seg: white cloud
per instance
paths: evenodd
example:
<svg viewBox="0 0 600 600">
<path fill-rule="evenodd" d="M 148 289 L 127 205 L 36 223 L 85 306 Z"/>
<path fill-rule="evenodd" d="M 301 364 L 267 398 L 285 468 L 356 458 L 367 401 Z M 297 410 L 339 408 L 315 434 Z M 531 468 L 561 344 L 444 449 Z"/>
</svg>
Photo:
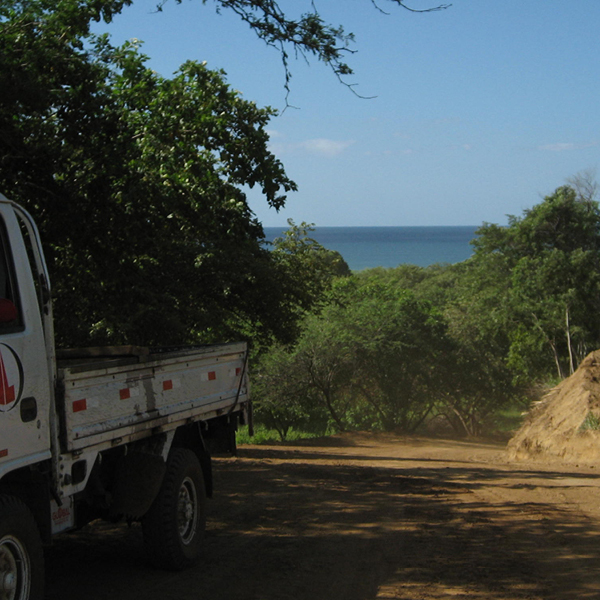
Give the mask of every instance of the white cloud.
<svg viewBox="0 0 600 600">
<path fill-rule="evenodd" d="M 598 142 L 590 142 L 586 143 L 555 143 L 538 146 L 538 150 L 547 151 L 558 152 L 575 150 L 588 148 L 598 145 Z"/>
<path fill-rule="evenodd" d="M 555 143 L 539 146 L 538 149 L 545 151 L 552 151 L 557 152 L 569 150 L 573 150 L 575 148 L 575 144 L 571 143 Z"/>
<path fill-rule="evenodd" d="M 275 131 L 268 131 L 270 138 L 268 146 L 270 151 L 279 156 L 299 151 L 303 151 L 312 154 L 328 157 L 333 157 L 339 155 L 356 142 L 353 140 L 339 141 L 323 138 L 316 138 L 297 143 L 292 143 L 285 141 L 285 136 Z"/>
<path fill-rule="evenodd" d="M 299 144 L 299 147 L 311 153 L 332 157 L 340 154 L 349 147 L 355 143 L 354 141 L 339 141 L 323 138 L 312 139 L 307 140 Z"/>
</svg>

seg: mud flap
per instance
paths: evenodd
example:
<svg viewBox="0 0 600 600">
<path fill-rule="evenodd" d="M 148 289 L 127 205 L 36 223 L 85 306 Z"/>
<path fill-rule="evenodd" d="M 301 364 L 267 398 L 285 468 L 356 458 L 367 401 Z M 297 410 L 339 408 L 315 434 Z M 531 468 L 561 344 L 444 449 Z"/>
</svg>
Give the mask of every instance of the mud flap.
<svg viewBox="0 0 600 600">
<path fill-rule="evenodd" d="M 112 494 L 112 501 L 110 507 L 110 517 L 116 517 L 123 516 L 136 519 L 141 517 L 148 511 L 159 491 L 166 471 L 166 464 L 162 457 L 153 454 L 133 451 L 120 458 L 116 466 Z"/>
</svg>

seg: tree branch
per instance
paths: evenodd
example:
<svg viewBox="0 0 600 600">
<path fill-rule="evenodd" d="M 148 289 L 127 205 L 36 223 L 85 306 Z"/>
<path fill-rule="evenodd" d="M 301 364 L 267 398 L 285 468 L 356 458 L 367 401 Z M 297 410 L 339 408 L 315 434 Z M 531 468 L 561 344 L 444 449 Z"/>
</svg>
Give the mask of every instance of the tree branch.
<svg viewBox="0 0 600 600">
<path fill-rule="evenodd" d="M 405 0 L 388 0 L 396 4 L 400 7 L 410 12 L 417 13 L 425 13 L 434 12 L 446 9 L 453 5 L 449 4 L 444 4 L 423 9 L 417 9 L 410 7 L 405 4 Z M 376 0 L 371 0 L 371 2 L 376 9 L 383 14 L 389 15 L 389 13 L 381 8 Z"/>
<path fill-rule="evenodd" d="M 289 47 L 297 57 L 303 57 L 308 63 L 308 56 L 312 55 L 329 66 L 339 81 L 359 98 L 373 98 L 360 95 L 355 89 L 355 84 L 350 84 L 343 78 L 354 73 L 346 61 L 346 57 L 357 52 L 349 46 L 355 41 L 354 34 L 345 32 L 342 26 L 334 26 L 323 21 L 314 0 L 310 2 L 311 10 L 297 19 L 288 18 L 279 5 L 278 0 L 215 0 L 217 13 L 223 8 L 230 9 L 242 19 L 267 45 L 275 48 L 280 54 L 285 74 L 286 106 L 291 106 L 287 103 L 290 92 L 291 73 Z M 388 0 L 398 6 L 413 13 L 426 13 L 445 9 L 452 5 L 444 4 L 422 9 L 417 9 L 406 5 L 404 0 Z M 169 0 L 160 0 L 156 9 L 160 12 Z M 376 0 L 370 0 L 374 7 L 382 13 L 387 14 L 379 5 Z M 184 0 L 175 0 L 178 5 Z"/>
</svg>

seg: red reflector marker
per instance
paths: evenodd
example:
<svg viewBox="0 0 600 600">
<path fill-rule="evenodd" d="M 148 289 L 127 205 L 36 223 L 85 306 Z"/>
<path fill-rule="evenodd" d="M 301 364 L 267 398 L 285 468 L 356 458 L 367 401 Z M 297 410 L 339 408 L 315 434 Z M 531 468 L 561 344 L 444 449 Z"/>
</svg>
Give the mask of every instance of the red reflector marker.
<svg viewBox="0 0 600 600">
<path fill-rule="evenodd" d="M 236 368 L 236 376 L 240 375 L 241 371 L 241 368 L 237 367 L 239 368 Z"/>
<path fill-rule="evenodd" d="M 119 391 L 120 397 L 121 400 L 125 400 L 131 398 L 130 388 L 124 388 Z"/>
<path fill-rule="evenodd" d="M 216 372 L 212 371 L 210 372 L 208 372 L 208 379 L 209 381 L 216 380 Z"/>
<path fill-rule="evenodd" d="M 2 449 L 4 450 L 0 450 L 0 458 L 4 458 L 4 457 L 8 456 L 8 449 Z"/>
<path fill-rule="evenodd" d="M 163 391 L 173 390 L 173 384 L 172 380 L 165 380 L 163 383 Z"/>
<path fill-rule="evenodd" d="M 83 411 L 87 409 L 87 400 L 85 399 L 79 399 L 81 400 L 74 401 L 72 407 L 73 405 L 73 412 L 78 412 Z"/>
</svg>

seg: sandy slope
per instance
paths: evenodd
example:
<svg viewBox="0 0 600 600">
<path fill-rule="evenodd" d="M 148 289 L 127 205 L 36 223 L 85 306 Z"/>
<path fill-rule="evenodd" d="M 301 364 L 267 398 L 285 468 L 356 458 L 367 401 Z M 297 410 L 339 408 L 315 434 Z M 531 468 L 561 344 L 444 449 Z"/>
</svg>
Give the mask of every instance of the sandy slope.
<svg viewBox="0 0 600 600">
<path fill-rule="evenodd" d="M 557 457 L 565 462 L 598 464 L 600 455 L 600 371 L 600 351 L 596 351 L 587 356 L 574 374 L 545 396 L 530 413 L 524 424 L 509 443 L 509 450 L 511 458 L 537 458 L 545 460 L 549 457 Z"/>
</svg>

